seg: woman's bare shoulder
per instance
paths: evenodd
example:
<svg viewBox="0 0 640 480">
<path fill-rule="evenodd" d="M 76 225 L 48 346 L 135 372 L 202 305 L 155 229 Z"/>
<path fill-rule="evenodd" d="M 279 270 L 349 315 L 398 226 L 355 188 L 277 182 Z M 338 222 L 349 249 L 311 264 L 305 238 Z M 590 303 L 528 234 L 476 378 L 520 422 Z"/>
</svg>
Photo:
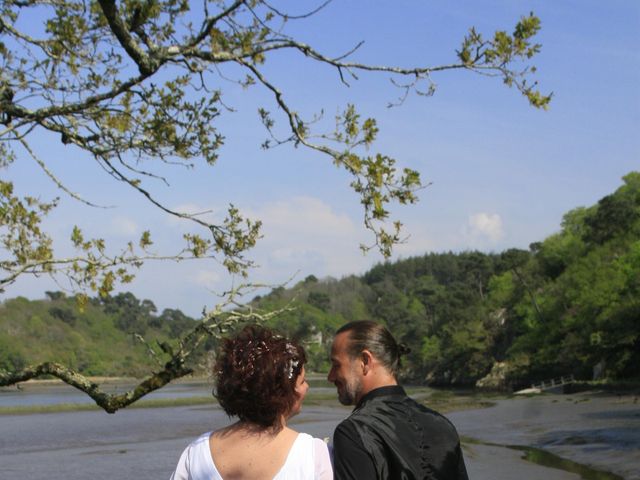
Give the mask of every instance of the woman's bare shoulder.
<svg viewBox="0 0 640 480">
<path fill-rule="evenodd" d="M 285 426 L 277 432 L 261 431 L 240 426 L 231 426 L 211 432 L 209 444 L 211 455 L 217 469 L 223 478 L 239 478 L 272 479 L 286 462 L 289 453 L 299 433 Z M 259 456 L 255 452 L 260 452 Z"/>
</svg>

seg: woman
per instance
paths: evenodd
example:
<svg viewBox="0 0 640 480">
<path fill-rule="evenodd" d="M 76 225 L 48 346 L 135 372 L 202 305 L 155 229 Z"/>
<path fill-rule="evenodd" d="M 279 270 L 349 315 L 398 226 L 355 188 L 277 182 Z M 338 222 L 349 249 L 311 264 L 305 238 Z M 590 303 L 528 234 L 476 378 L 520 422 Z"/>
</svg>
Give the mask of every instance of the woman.
<svg viewBox="0 0 640 480">
<path fill-rule="evenodd" d="M 235 338 L 225 340 L 215 366 L 216 388 L 215 395 L 222 407 L 229 416 L 238 416 L 237 422 L 225 428 L 203 434 L 184 450 L 171 480 L 214 480 L 247 479 L 256 480 L 315 479 L 324 480 L 333 478 L 328 449 L 323 441 L 293 430 L 287 426 L 288 419 L 300 412 L 302 402 L 309 387 L 306 381 L 304 365 L 307 359 L 303 348 L 263 327 L 253 325 L 245 327 Z"/>
</svg>

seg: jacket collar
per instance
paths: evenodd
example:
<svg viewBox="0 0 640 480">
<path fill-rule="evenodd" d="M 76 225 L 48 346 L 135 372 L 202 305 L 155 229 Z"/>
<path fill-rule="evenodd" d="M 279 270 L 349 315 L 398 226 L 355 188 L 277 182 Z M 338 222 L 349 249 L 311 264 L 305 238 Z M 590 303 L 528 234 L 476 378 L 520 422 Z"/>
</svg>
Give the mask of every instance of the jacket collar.
<svg viewBox="0 0 640 480">
<path fill-rule="evenodd" d="M 395 395 L 406 396 L 405 390 L 399 385 L 390 385 L 377 388 L 370 391 L 362 397 L 354 409 L 354 411 L 360 408 L 370 401 L 376 398 L 384 396 L 390 396 Z"/>
</svg>

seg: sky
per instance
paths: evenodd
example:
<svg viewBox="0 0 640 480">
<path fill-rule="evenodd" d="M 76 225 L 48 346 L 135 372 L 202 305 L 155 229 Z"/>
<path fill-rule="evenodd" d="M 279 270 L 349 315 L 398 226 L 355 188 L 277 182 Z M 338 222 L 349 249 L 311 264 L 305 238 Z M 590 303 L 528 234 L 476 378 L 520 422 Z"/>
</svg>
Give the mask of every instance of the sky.
<svg viewBox="0 0 640 480">
<path fill-rule="evenodd" d="M 558 231 L 564 214 L 577 207 L 591 205 L 620 186 L 624 175 L 640 168 L 640 2 L 632 0 L 527 1 L 521 0 L 409 1 L 335 0 L 312 18 L 290 23 L 288 32 L 330 56 L 339 55 L 364 40 L 352 60 L 400 66 L 432 66 L 455 62 L 455 51 L 471 25 L 487 35 L 499 28 L 510 31 L 521 16 L 533 11 L 543 22 L 538 39 L 543 48 L 534 61 L 541 90 L 554 93 L 549 111 L 534 110 L 516 90 L 507 88 L 500 80 L 457 70 L 432 77 L 438 87 L 433 97 L 410 96 L 400 107 L 387 108 L 400 94 L 385 75 L 363 75 L 343 86 L 335 70 L 289 54 L 278 54 L 267 62 L 264 72 L 283 92 L 288 104 L 308 118 L 322 109 L 329 120 L 348 103 L 354 103 L 363 115 L 377 118 L 380 134 L 372 149 L 396 158 L 399 165 L 418 169 L 426 186 L 416 205 L 392 209 L 392 215 L 403 223 L 408 242 L 396 248 L 392 260 L 433 252 L 476 250 L 496 253 L 508 248 L 524 248 Z M 259 87 L 246 89 L 220 79 L 224 102 L 235 110 L 221 116 L 219 128 L 226 138 L 217 165 L 210 167 L 198 162 L 194 168 L 163 170 L 171 185 L 156 182 L 148 185 L 166 205 L 186 211 L 210 211 L 211 220 L 219 219 L 231 202 L 247 216 L 263 221 L 263 237 L 249 255 L 260 267 L 250 271 L 248 281 L 276 285 L 312 274 L 319 278 L 362 274 L 384 258 L 375 251 L 363 256 L 358 246 L 373 240 L 362 224 L 363 210 L 349 186 L 350 178 L 320 154 L 286 146 L 264 152 L 260 146 L 267 136 L 256 114 L 259 105 L 271 110 L 276 121 L 284 122 L 268 93 Z M 52 138 L 45 136 L 30 139 L 51 170 L 71 189 L 89 201 L 113 208 L 97 209 L 79 203 L 60 192 L 24 152 L 2 175 L 14 182 L 18 193 L 37 193 L 43 201 L 60 195 L 60 205 L 44 222 L 60 255 L 70 254 L 68 238 L 74 225 L 80 225 L 88 236 L 99 236 L 115 247 L 150 229 L 158 252 L 179 248 L 182 233 L 194 230 L 186 223 L 167 217 L 134 192 L 110 178 L 90 158 Z M 176 307 L 195 317 L 218 302 L 218 295 L 241 282 L 212 261 L 191 261 L 178 264 L 167 262 L 144 265 L 133 282 L 120 289 L 153 301 L 159 309 Z M 42 299 L 45 291 L 68 288 L 64 279 L 22 277 L 0 296 L 0 300 L 17 296 Z M 302 13 L 312 2 L 279 2 L 293 13 Z"/>
</svg>

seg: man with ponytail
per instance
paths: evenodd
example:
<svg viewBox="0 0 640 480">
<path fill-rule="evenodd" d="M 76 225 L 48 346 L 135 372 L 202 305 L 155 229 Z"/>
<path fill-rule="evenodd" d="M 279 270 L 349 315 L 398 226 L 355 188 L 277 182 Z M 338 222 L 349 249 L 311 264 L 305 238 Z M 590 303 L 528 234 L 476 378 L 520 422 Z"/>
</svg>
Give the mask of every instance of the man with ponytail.
<svg viewBox="0 0 640 480">
<path fill-rule="evenodd" d="M 372 321 L 355 321 L 342 326 L 336 333 L 331 352 L 331 368 L 327 379 L 336 386 L 339 400 L 343 405 L 356 405 L 350 416 L 338 425 L 333 436 L 334 456 L 334 478 L 338 480 L 401 479 L 468 480 L 466 469 L 457 433 L 453 425 L 443 416 L 408 397 L 397 381 L 401 355 L 409 352 L 407 348 L 397 343 L 391 334 L 384 326 Z"/>
</svg>

